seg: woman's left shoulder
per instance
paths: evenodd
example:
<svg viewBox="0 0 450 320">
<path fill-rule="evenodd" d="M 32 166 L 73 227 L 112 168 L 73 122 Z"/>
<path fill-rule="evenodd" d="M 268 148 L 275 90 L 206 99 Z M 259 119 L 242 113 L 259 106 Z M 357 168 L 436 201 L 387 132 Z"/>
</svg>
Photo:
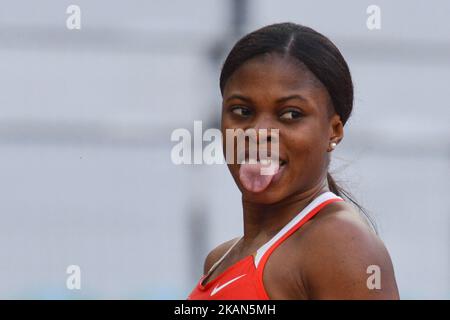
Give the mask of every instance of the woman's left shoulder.
<svg viewBox="0 0 450 320">
<path fill-rule="evenodd" d="M 302 255 L 306 254 L 308 258 L 306 264 L 302 265 L 304 276 L 308 279 L 309 285 L 313 292 L 313 296 L 337 298 L 370 298 L 374 297 L 383 298 L 393 298 L 398 296 L 393 267 L 389 254 L 383 242 L 354 207 L 346 203 L 340 203 L 329 208 L 305 225 L 301 237 L 301 243 Z M 373 271 L 379 271 L 381 280 L 380 289 L 374 290 L 368 288 L 368 279 Z"/>
<path fill-rule="evenodd" d="M 354 243 L 361 245 L 380 245 L 384 247 L 383 243 L 374 230 L 360 213 L 353 206 L 346 202 L 341 201 L 330 204 L 319 212 L 316 217 L 304 226 L 303 231 L 302 238 L 308 238 L 306 243 L 321 243 L 326 244 L 330 242 L 345 246 Z"/>
</svg>

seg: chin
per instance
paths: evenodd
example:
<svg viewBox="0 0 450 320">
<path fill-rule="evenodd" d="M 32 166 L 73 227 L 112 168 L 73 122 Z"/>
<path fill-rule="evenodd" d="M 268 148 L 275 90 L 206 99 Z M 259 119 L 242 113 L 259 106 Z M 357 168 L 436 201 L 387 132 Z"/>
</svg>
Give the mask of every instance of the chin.
<svg viewBox="0 0 450 320">
<path fill-rule="evenodd" d="M 266 205 L 278 203 L 286 197 L 286 193 L 281 190 L 273 189 L 271 190 L 270 186 L 268 189 L 258 193 L 253 193 L 248 191 L 244 188 L 241 186 L 239 186 L 240 192 L 241 190 L 243 200 L 248 201 L 253 203 L 266 204 Z"/>
</svg>

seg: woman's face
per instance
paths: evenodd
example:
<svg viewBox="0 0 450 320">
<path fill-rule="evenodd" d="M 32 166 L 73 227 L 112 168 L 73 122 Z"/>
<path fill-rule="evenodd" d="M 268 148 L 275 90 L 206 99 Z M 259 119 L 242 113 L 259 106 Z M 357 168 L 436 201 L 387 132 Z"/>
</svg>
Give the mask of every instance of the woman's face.
<svg viewBox="0 0 450 320">
<path fill-rule="evenodd" d="M 250 188 L 241 167 L 245 165 L 234 162 L 227 165 L 245 200 L 258 203 L 273 204 L 314 187 L 322 182 L 326 175 L 329 159 L 328 149 L 331 139 L 337 143 L 343 136 L 341 120 L 334 112 L 328 92 L 318 79 L 302 64 L 293 58 L 274 53 L 257 56 L 247 61 L 237 69 L 227 81 L 223 91 L 222 118 L 221 125 L 224 149 L 227 144 L 226 129 L 279 129 L 279 148 L 280 168 L 267 187 L 259 188 Z"/>
</svg>

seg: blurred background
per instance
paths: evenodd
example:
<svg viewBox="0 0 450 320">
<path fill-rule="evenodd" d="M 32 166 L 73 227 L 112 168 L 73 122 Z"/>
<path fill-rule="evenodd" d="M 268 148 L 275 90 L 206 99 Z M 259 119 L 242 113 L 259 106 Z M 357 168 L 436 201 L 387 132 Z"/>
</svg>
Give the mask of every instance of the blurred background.
<svg viewBox="0 0 450 320">
<path fill-rule="evenodd" d="M 331 173 L 371 214 L 392 257 L 401 297 L 405 299 L 450 299 L 450 211 L 448 201 L 450 170 L 450 108 L 448 96 L 450 81 L 450 1 L 338 1 L 210 0 L 176 1 L 0 0 L 0 298 L 69 299 L 185 299 L 201 276 L 204 258 L 213 247 L 243 233 L 240 194 L 225 165 L 173 165 L 169 154 L 175 143 L 169 139 L 174 128 L 185 128 L 193 133 L 193 120 L 203 120 L 203 129 L 219 127 L 221 101 L 218 83 L 221 64 L 231 46 L 241 35 L 268 24 L 289 21 L 307 25 L 328 36 L 341 50 L 351 69 L 356 90 L 354 112 L 346 126 L 345 138 L 333 154 Z M 81 30 L 68 30 L 66 8 L 73 3 L 81 8 Z M 70 264 L 81 267 L 81 290 L 68 290 L 66 269 Z M 369 30 L 366 25 L 368 6 L 374 4 L 381 8 L 381 30 Z"/>
</svg>

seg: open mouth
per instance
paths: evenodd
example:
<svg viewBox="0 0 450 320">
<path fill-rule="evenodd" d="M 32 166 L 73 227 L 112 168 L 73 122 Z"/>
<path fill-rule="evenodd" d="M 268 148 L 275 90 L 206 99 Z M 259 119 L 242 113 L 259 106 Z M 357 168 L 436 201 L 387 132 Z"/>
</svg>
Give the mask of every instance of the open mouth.
<svg viewBox="0 0 450 320">
<path fill-rule="evenodd" d="M 273 183 L 279 180 L 288 162 L 283 158 L 274 159 L 268 158 L 267 159 L 251 158 L 245 157 L 245 161 L 240 164 L 239 171 L 239 178 L 242 185 L 247 191 L 254 193 L 258 193 L 265 190 Z"/>
<path fill-rule="evenodd" d="M 259 165 L 264 168 L 270 168 L 268 167 L 279 168 L 284 167 L 287 163 L 287 161 L 283 159 L 279 159 L 278 162 L 274 162 L 277 160 L 271 159 L 260 159 L 262 160 L 256 159 L 252 159 L 248 160 L 248 159 L 239 164 L 241 165 L 246 164 L 255 165 Z"/>
<path fill-rule="evenodd" d="M 246 153 L 240 157 L 239 158 L 238 156 L 238 164 L 255 164 L 259 163 L 264 166 L 266 166 L 275 165 L 274 161 L 277 161 L 273 158 L 277 158 L 274 156 L 269 156 L 266 158 L 262 158 L 262 160 L 258 154 L 256 158 L 252 157 L 250 159 L 248 152 L 244 152 Z M 287 164 L 287 162 L 284 158 L 278 157 L 278 165 L 279 167 L 283 166 Z M 241 159 L 243 159 L 243 161 L 239 161 Z"/>
</svg>

